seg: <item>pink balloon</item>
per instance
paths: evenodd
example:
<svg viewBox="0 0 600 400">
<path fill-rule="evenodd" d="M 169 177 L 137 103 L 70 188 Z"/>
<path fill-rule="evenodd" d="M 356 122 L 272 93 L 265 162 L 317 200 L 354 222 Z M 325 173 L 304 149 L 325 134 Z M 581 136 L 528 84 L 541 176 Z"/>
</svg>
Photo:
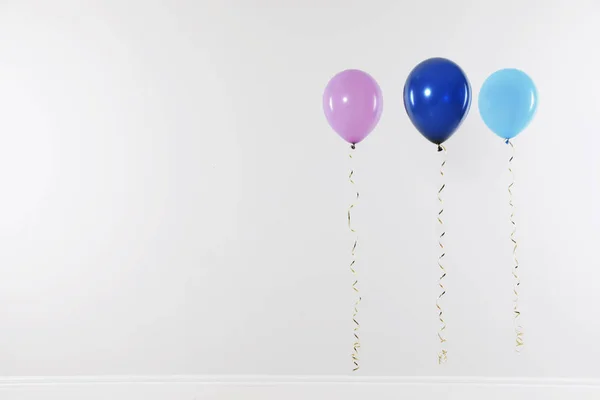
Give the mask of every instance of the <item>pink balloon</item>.
<svg viewBox="0 0 600 400">
<path fill-rule="evenodd" d="M 360 70 L 346 70 L 334 76 L 329 82 L 323 95 L 323 107 L 325 115 L 329 124 L 343 139 L 352 144 L 358 143 L 368 136 L 379 122 L 383 108 L 383 99 L 380 87 L 370 75 Z"/>
</svg>

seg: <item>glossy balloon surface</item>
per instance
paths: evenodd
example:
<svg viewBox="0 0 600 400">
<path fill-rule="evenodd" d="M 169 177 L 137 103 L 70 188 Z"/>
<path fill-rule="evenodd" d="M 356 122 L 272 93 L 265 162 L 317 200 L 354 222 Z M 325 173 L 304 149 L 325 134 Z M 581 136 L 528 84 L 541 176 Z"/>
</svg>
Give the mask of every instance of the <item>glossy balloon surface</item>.
<svg viewBox="0 0 600 400">
<path fill-rule="evenodd" d="M 375 79 L 365 72 L 358 70 L 347 70 L 339 73 L 330 80 L 323 94 L 323 109 L 329 125 L 345 140 L 352 144 L 359 143 L 370 134 L 379 121 L 383 110 L 383 99 L 381 90 Z"/>
<path fill-rule="evenodd" d="M 445 58 L 432 58 L 422 62 L 415 67 L 407 78 L 404 89 L 404 103 L 405 109 L 412 123 L 422 135 L 435 144 L 440 144 L 446 141 L 458 128 L 469 112 L 471 101 L 471 87 L 465 74 L 457 64 Z"/>
</svg>

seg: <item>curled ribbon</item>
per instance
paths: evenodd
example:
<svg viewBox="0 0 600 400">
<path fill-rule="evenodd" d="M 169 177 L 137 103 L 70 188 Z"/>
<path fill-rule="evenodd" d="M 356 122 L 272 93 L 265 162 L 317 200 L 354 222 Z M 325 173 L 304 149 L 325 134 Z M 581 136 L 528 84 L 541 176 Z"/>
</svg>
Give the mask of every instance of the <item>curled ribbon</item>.
<svg viewBox="0 0 600 400">
<path fill-rule="evenodd" d="M 438 363 L 443 365 L 447 360 L 447 352 L 445 344 L 446 340 L 444 333 L 446 327 L 446 323 L 443 317 L 443 311 L 440 303 L 442 299 L 446 294 L 446 290 L 443 281 L 446 276 L 446 270 L 441 262 L 445 256 L 445 251 L 443 241 L 445 234 L 444 223 L 442 219 L 442 215 L 444 211 L 443 204 L 442 193 L 445 188 L 444 169 L 446 162 L 447 152 L 445 147 L 441 145 L 438 145 L 438 152 L 443 152 L 443 156 L 440 171 L 442 182 L 437 196 L 440 204 L 440 210 L 437 219 L 440 225 L 442 231 L 439 237 L 438 243 L 440 247 L 441 252 L 438 258 L 438 267 L 440 268 L 441 274 L 438 282 L 441 292 L 437 298 L 436 305 L 438 312 L 438 318 L 441 324 L 438 333 L 438 337 L 440 341 L 441 349 L 438 355 Z"/>
<path fill-rule="evenodd" d="M 512 163 L 515 155 L 515 146 L 511 141 L 507 139 L 506 144 L 510 145 L 512 153 L 509 159 L 509 165 L 508 169 L 511 175 L 512 180 L 508 187 L 509 196 L 510 216 L 510 221 L 512 225 L 512 230 L 510 235 L 510 239 L 513 245 L 513 260 L 514 264 L 512 272 L 514 280 L 514 284 L 513 291 L 514 295 L 513 308 L 513 320 L 516 337 L 515 345 L 515 349 L 518 354 L 524 344 L 523 331 L 520 321 L 521 313 L 519 309 L 519 298 L 520 278 L 518 274 L 519 264 L 517 257 L 517 250 L 518 246 L 516 238 L 516 224 L 514 220 L 515 211 L 515 207 L 513 203 L 513 196 L 512 189 L 515 184 L 515 175 L 512 167 Z"/>
<path fill-rule="evenodd" d="M 350 270 L 352 273 L 354 281 L 352 285 L 352 288 L 357 297 L 353 307 L 353 313 L 352 317 L 354 325 L 353 332 L 354 337 L 352 357 L 353 371 L 357 371 L 360 367 L 359 362 L 360 339 L 358 333 L 360 326 L 359 322 L 357 321 L 358 307 L 362 299 L 358 287 L 358 282 L 357 273 L 355 268 L 356 258 L 356 249 L 358 241 L 358 235 L 352 226 L 351 219 L 351 212 L 359 198 L 359 192 L 356 190 L 356 196 L 354 200 L 348 208 L 347 213 L 348 225 L 349 229 L 354 235 L 354 241 L 351 252 L 352 259 L 350 265 Z M 351 167 L 349 175 L 349 181 L 352 186 L 355 187 L 355 183 L 353 179 L 354 171 Z M 349 157 L 352 161 L 355 146 L 353 143 L 350 148 Z"/>
</svg>

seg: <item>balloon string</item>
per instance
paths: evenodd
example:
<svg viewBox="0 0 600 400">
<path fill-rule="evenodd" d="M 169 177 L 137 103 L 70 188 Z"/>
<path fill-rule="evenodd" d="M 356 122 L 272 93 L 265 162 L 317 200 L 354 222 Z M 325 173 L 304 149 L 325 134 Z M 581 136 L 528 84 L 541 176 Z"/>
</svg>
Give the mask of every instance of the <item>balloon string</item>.
<svg viewBox="0 0 600 400">
<path fill-rule="evenodd" d="M 437 298 L 436 305 L 438 312 L 438 318 L 441 324 L 438 333 L 438 337 L 440 341 L 441 349 L 438 355 L 438 363 L 443 365 L 447 360 L 447 352 L 445 343 L 446 341 L 445 335 L 446 323 L 443 317 L 443 311 L 440 303 L 446 292 L 446 290 L 443 281 L 446 276 L 446 270 L 441 262 L 445 256 L 445 251 L 443 241 L 445 234 L 444 221 L 443 223 L 442 215 L 444 211 L 443 204 L 442 193 L 445 188 L 444 169 L 446 163 L 447 153 L 446 149 L 443 145 L 438 145 L 438 152 L 443 152 L 440 170 L 441 179 L 442 183 L 437 195 L 440 206 L 440 210 L 437 218 L 441 228 L 441 233 L 438 242 L 441 252 L 438 258 L 438 264 L 441 274 L 438 282 L 441 292 Z"/>
<path fill-rule="evenodd" d="M 357 371 L 360 367 L 359 362 L 360 339 L 358 333 L 360 326 L 359 322 L 357 321 L 358 307 L 362 299 L 358 287 L 358 282 L 357 273 L 355 268 L 356 258 L 356 249 L 358 241 L 358 235 L 352 226 L 351 217 L 351 211 L 355 206 L 359 198 L 359 192 L 356 190 L 356 196 L 347 211 L 348 225 L 349 229 L 354 235 L 354 241 L 351 252 L 352 259 L 350 265 L 350 270 L 353 276 L 353 280 L 352 288 L 356 296 L 356 300 L 353 306 L 353 313 L 352 317 L 354 325 L 353 332 L 354 337 L 352 357 L 353 371 Z M 355 183 L 353 179 L 354 171 L 351 167 L 349 175 L 349 181 L 353 188 L 355 187 Z M 350 148 L 349 157 L 352 162 L 355 147 L 353 143 Z"/>
<path fill-rule="evenodd" d="M 514 284 L 513 291 L 514 295 L 513 308 L 513 320 L 516 337 L 515 348 L 518 354 L 520 352 L 521 348 L 524 344 L 523 329 L 520 323 L 520 319 L 521 313 L 519 309 L 519 298 L 520 278 L 518 273 L 519 271 L 519 263 L 517 257 L 517 250 L 518 246 L 516 238 L 516 224 L 514 219 L 515 211 L 515 207 L 513 203 L 513 195 L 512 190 L 515 184 L 515 176 L 512 165 L 515 154 L 515 146 L 509 139 L 505 142 L 511 146 L 511 155 L 509 159 L 509 165 L 508 169 L 511 175 L 512 180 L 508 187 L 509 196 L 510 216 L 510 221 L 513 227 L 510 235 L 510 239 L 513 245 L 513 258 L 514 266 L 512 272 L 514 280 Z"/>
</svg>

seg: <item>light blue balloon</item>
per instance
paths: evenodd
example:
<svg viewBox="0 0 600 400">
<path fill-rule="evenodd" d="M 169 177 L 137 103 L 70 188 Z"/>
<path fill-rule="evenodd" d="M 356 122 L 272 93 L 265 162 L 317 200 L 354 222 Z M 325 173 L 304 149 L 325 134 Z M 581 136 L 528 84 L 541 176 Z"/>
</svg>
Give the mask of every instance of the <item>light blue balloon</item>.
<svg viewBox="0 0 600 400">
<path fill-rule="evenodd" d="M 526 73 L 517 69 L 503 69 L 495 72 L 486 79 L 479 93 L 478 103 L 480 115 L 487 126 L 497 135 L 507 140 L 515 137 L 528 126 L 535 114 L 538 104 L 538 93 L 533 81 Z"/>
</svg>

